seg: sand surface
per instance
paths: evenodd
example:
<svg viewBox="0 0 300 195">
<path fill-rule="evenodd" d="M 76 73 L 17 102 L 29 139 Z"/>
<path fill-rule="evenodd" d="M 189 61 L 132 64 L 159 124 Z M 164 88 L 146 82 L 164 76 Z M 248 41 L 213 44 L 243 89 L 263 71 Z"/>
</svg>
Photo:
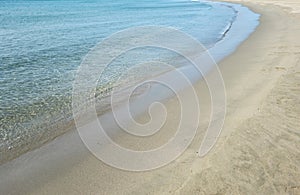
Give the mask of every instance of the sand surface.
<svg viewBox="0 0 300 195">
<path fill-rule="evenodd" d="M 185 153 L 174 162 L 162 168 L 153 171 L 136 173 L 117 170 L 102 163 L 89 153 L 80 141 L 78 134 L 70 133 L 57 139 L 36 151 L 28 153 L 15 160 L 0 167 L 1 180 L 0 185 L 0 194 L 300 194 L 300 24 L 300 1 L 251 0 L 238 2 L 247 5 L 254 11 L 261 14 L 261 23 L 257 30 L 240 46 L 235 53 L 228 57 L 219 64 L 225 82 L 227 97 L 227 113 L 223 131 L 216 145 L 210 153 L 203 158 L 198 158 L 197 153 L 207 127 L 210 110 L 206 86 L 204 82 L 199 82 L 194 85 L 201 97 L 202 115 L 201 122 L 196 137 Z M 178 121 L 178 111 L 175 107 L 178 103 L 174 98 L 166 103 L 168 109 L 172 114 L 170 121 L 155 140 L 163 143 L 172 132 L 167 131 Z M 154 145 L 151 141 L 140 140 L 136 146 L 143 149 Z M 131 147 L 128 140 L 116 139 L 122 144 Z M 147 116 L 141 116 L 140 120 L 145 120 Z"/>
</svg>

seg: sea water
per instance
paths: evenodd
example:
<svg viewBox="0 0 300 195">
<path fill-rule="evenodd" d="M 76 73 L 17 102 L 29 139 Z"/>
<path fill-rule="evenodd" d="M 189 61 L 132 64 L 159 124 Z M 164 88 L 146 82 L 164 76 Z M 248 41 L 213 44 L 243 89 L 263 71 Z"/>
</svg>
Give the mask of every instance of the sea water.
<svg viewBox="0 0 300 195">
<path fill-rule="evenodd" d="M 183 0 L 41 0 L 1 0 L 0 5 L 0 163 L 4 162 L 41 145 L 46 142 L 67 131 L 72 125 L 72 83 L 75 77 L 76 71 L 84 57 L 90 49 L 102 40 L 112 34 L 130 27 L 154 25 L 173 27 L 190 35 L 201 42 L 206 48 L 211 48 L 225 37 L 238 15 L 238 10 L 228 4 Z M 114 81 L 123 69 L 120 64 L 116 63 L 111 65 L 105 76 L 97 89 L 99 94 L 107 95 L 114 86 Z M 156 51 L 163 57 L 167 58 L 169 54 L 162 51 Z M 132 63 L 128 61 L 124 67 L 128 68 Z M 149 67 L 155 71 L 159 71 L 159 67 Z M 133 81 L 138 78 L 130 77 L 129 83 Z M 137 73 L 135 74 L 141 76 L 144 74 Z"/>
</svg>

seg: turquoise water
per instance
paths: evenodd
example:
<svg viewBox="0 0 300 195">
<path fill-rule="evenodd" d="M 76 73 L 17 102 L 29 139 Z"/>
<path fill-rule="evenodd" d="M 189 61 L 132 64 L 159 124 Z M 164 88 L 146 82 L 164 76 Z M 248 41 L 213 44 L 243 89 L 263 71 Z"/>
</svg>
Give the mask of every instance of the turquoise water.
<svg viewBox="0 0 300 195">
<path fill-rule="evenodd" d="M 171 26 L 181 30 L 191 35 L 200 41 L 207 47 L 211 47 L 217 42 L 221 40 L 236 17 L 237 11 L 227 5 L 181 0 L 103 0 L 99 1 L 93 0 L 47 0 L 43 1 L 33 0 L 2 0 L 0 7 L 0 145 L 0 163 L 13 158 L 50 140 L 66 131 L 72 124 L 71 100 L 72 84 L 76 70 L 83 58 L 93 46 L 111 34 L 126 28 L 143 25 L 158 25 Z M 103 83 L 99 84 L 99 93 L 111 91 L 115 77 L 122 70 L 113 64 L 105 76 Z M 165 55 L 162 51 L 161 56 Z"/>
</svg>

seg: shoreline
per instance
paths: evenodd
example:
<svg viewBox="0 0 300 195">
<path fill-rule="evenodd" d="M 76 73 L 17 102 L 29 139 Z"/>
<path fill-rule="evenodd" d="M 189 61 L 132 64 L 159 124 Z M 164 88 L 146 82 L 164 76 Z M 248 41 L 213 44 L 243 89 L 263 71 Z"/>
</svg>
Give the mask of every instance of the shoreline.
<svg viewBox="0 0 300 195">
<path fill-rule="evenodd" d="M 254 31 L 258 24 L 259 15 L 250 11 L 247 7 L 244 7 L 239 4 L 235 4 L 222 2 L 204 1 L 204 2 L 212 5 L 221 3 L 222 6 L 228 7 L 233 10 L 236 14 L 235 18 L 230 22 L 230 26 L 222 33 L 222 37 L 212 46 L 207 48 L 210 54 L 217 63 L 234 52 L 235 49 Z M 74 128 L 75 130 L 75 126 L 72 117 L 72 113 L 69 113 L 70 115 L 59 117 L 63 119 L 54 122 L 49 119 L 49 122 L 44 124 L 50 129 L 46 130 L 42 130 L 42 135 L 39 135 L 35 139 L 35 134 L 31 140 L 38 140 L 37 142 L 31 141 L 32 143 L 28 142 L 24 143 L 6 146 L 6 144 L 1 145 L 1 153 L 0 165 L 4 164 L 13 160 L 24 154 L 33 150 L 37 150 L 44 145 L 52 141 L 58 137 L 63 135 Z M 195 72 L 194 67 L 182 65 L 179 69 L 194 83 L 198 80 L 204 78 L 199 73 Z M 110 106 L 107 100 L 105 100 L 110 98 L 105 96 L 101 101 L 105 105 L 97 105 L 97 112 L 99 115 L 104 114 L 108 111 Z M 168 74 L 171 79 L 176 78 L 172 72 L 168 71 L 169 72 L 164 72 L 158 75 L 154 75 L 155 78 L 163 74 Z M 211 70 L 211 65 L 206 66 L 208 67 L 203 67 L 203 74 L 205 74 Z M 160 96 L 162 101 L 172 98 L 168 96 L 165 97 Z M 249 25 L 247 27 L 243 27 L 242 23 L 246 23 Z M 125 86 L 125 89 L 130 86 Z M 70 111 L 67 110 L 63 113 Z M 48 137 L 44 136 L 43 135 L 48 135 Z M 244 18 L 246 14 L 247 18 Z M 182 85 L 179 82 L 178 85 Z M 153 97 L 156 94 L 152 94 Z M 49 136 L 50 132 L 52 134 Z"/>
<path fill-rule="evenodd" d="M 75 134 L 68 136 L 60 137 L 49 143 L 52 149 L 43 146 L 38 154 L 37 150 L 31 152 L 31 160 L 22 155 L 18 160 L 0 167 L 0 172 L 7 177 L 0 181 L 0 191 L 13 193 L 24 192 L 35 194 L 52 193 L 75 193 L 86 192 L 95 193 L 100 191 L 104 193 L 161 193 L 234 193 L 258 192 L 262 190 L 267 193 L 296 191 L 300 185 L 296 179 L 300 177 L 299 154 L 299 134 L 294 128 L 299 128 L 299 124 L 296 120 L 299 115 L 299 111 L 295 105 L 299 100 L 295 94 L 300 94 L 297 90 L 299 67 L 299 40 L 297 31 L 300 25 L 295 23 L 300 16 L 292 15 L 279 7 L 254 3 L 236 2 L 243 4 L 262 14 L 261 23 L 257 30 L 230 55 L 219 64 L 226 86 L 228 102 L 228 112 L 223 131 L 216 147 L 204 158 L 197 157 L 196 153 L 202 139 L 208 116 L 203 116 L 204 121 L 200 126 L 198 132 L 192 144 L 185 153 L 174 162 L 167 166 L 152 172 L 138 173 L 127 172 L 116 170 L 102 163 L 93 157 L 80 143 L 79 137 Z M 280 122 L 285 113 L 282 111 L 289 111 L 291 116 L 283 127 Z M 210 108 L 204 105 L 210 100 L 204 93 L 203 100 L 204 113 L 209 113 Z M 200 91 L 205 88 L 205 83 L 198 82 L 194 85 Z M 171 99 L 166 106 L 172 109 L 176 103 Z M 285 105 L 277 104 L 277 95 L 281 95 L 279 101 L 287 101 Z M 288 136 L 293 132 L 288 132 L 289 128 L 294 129 L 294 137 Z M 54 153 L 53 148 L 59 150 L 60 154 Z M 47 160 L 56 158 L 55 162 Z M 275 147 L 277 139 L 279 146 Z M 27 162 L 27 164 L 22 167 L 23 162 Z M 294 104 L 292 104 L 287 100 L 292 100 Z M 277 129 L 276 124 L 282 128 Z M 285 87 L 292 84 L 291 88 Z M 10 168 L 15 172 L 9 172 Z M 295 80 L 288 82 L 291 78 Z M 129 143 L 124 141 L 124 145 Z"/>
</svg>

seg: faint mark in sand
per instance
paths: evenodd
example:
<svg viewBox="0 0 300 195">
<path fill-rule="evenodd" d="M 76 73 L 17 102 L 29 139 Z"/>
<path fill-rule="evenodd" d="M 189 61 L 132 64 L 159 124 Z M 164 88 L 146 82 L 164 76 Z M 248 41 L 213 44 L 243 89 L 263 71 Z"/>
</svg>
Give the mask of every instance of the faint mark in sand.
<svg viewBox="0 0 300 195">
<path fill-rule="evenodd" d="M 286 68 L 281 66 L 276 66 L 275 69 L 279 71 L 286 71 Z"/>
<path fill-rule="evenodd" d="M 293 195 L 297 195 L 300 194 L 300 186 L 286 186 L 285 188 L 285 192 Z"/>
</svg>

